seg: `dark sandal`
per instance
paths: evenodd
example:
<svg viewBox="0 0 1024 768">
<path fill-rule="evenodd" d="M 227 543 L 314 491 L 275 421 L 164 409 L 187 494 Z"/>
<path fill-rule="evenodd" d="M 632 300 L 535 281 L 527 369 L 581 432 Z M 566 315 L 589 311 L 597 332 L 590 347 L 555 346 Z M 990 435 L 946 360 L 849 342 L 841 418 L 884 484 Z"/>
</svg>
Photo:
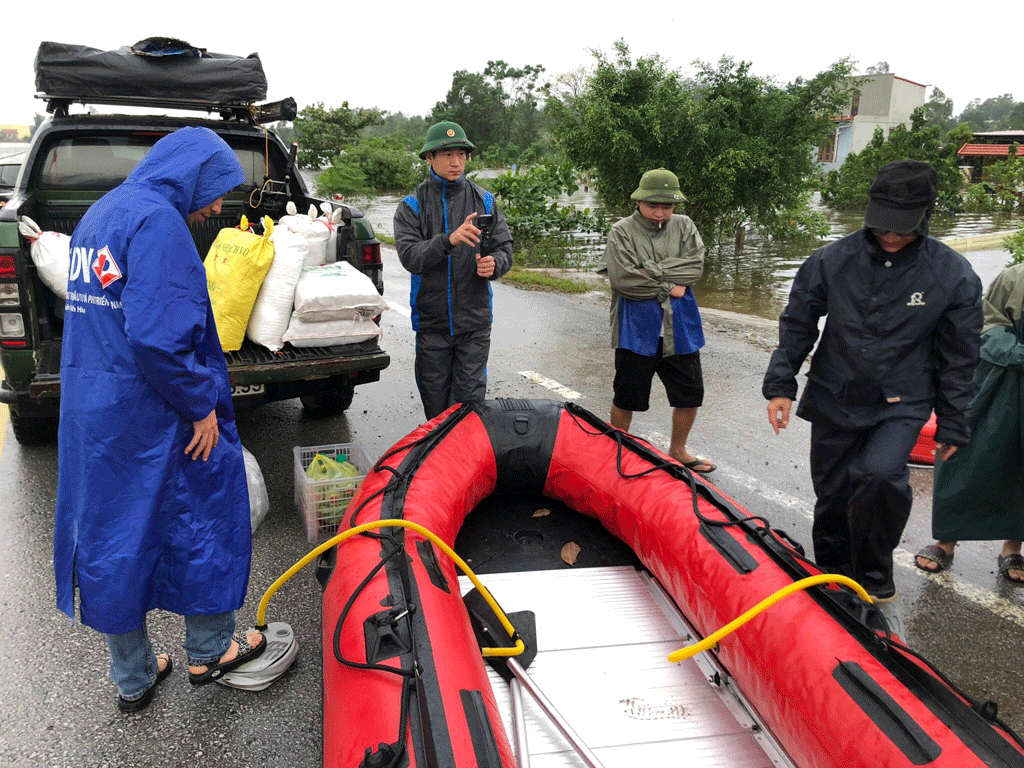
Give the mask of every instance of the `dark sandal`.
<svg viewBox="0 0 1024 768">
<path fill-rule="evenodd" d="M 189 680 L 192 685 L 204 685 L 213 682 L 225 674 L 262 655 L 267 646 L 266 637 L 261 634 L 261 642 L 255 647 L 250 645 L 246 635 L 236 635 L 232 638 L 238 645 L 236 656 L 228 661 L 206 664 L 207 669 L 201 673 L 189 672 Z"/>
<path fill-rule="evenodd" d="M 148 707 L 153 700 L 157 686 L 165 680 L 171 673 L 173 669 L 173 661 L 168 654 L 157 654 L 157 657 L 163 656 L 167 658 L 167 664 L 163 669 L 159 669 L 156 678 L 150 687 L 143 693 L 141 697 L 134 699 L 126 699 L 120 696 L 118 698 L 117 703 L 120 710 L 127 713 L 131 713 L 138 712 Z"/>
<path fill-rule="evenodd" d="M 1014 584 L 1024 584 L 1024 579 L 1014 578 L 1009 575 L 1009 570 L 1016 570 L 1024 572 L 1024 557 L 1020 554 L 1010 554 L 1008 555 L 999 555 L 997 560 L 999 573 L 1008 581 Z"/>
<path fill-rule="evenodd" d="M 941 547 L 936 544 L 930 544 L 921 549 L 915 556 L 915 566 L 919 569 L 928 573 L 937 573 L 948 569 L 951 565 L 954 559 L 954 553 L 948 553 Z M 936 568 L 928 568 L 921 565 L 917 562 L 917 558 L 921 558 L 930 562 L 935 563 Z"/>
<path fill-rule="evenodd" d="M 718 467 L 709 461 L 701 458 L 697 458 L 691 461 L 683 463 L 683 466 L 690 470 L 699 474 L 707 474 L 712 472 Z M 703 465 L 707 465 L 709 469 L 698 469 L 696 468 Z"/>
</svg>

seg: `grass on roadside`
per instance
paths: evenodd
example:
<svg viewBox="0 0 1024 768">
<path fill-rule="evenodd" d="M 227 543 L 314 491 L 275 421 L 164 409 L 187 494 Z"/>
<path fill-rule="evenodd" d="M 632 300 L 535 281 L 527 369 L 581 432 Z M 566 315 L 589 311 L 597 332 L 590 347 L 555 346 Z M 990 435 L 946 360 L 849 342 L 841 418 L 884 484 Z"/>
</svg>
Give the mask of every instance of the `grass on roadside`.
<svg viewBox="0 0 1024 768">
<path fill-rule="evenodd" d="M 514 267 L 501 278 L 502 282 L 508 283 L 524 289 L 552 291 L 566 293 L 585 293 L 593 289 L 586 281 L 570 278 L 557 277 L 545 272 L 527 269 L 519 267 Z"/>
<path fill-rule="evenodd" d="M 585 293 L 594 289 L 593 285 L 581 280 L 554 276 L 545 271 L 529 269 L 520 267 L 514 267 L 501 278 L 502 282 L 508 283 L 526 290 L 542 290 L 574 294 Z M 395 243 L 394 237 L 376 232 L 376 236 L 382 243 L 393 247 Z"/>
</svg>

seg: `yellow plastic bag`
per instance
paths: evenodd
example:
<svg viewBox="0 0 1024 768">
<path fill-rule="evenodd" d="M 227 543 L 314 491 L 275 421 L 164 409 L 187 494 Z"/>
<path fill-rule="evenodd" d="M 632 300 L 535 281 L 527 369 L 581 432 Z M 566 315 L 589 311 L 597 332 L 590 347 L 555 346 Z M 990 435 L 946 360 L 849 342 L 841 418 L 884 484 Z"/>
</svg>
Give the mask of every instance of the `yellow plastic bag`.
<svg viewBox="0 0 1024 768">
<path fill-rule="evenodd" d="M 248 219 L 243 215 L 239 227 L 222 229 L 208 252 L 205 262 L 208 288 L 217 329 L 223 350 L 227 352 L 237 350 L 241 347 L 250 316 L 261 286 L 272 264 L 274 252 L 270 238 L 273 231 L 273 223 L 270 217 L 263 217 L 264 235 L 258 235 L 248 230 Z"/>
</svg>

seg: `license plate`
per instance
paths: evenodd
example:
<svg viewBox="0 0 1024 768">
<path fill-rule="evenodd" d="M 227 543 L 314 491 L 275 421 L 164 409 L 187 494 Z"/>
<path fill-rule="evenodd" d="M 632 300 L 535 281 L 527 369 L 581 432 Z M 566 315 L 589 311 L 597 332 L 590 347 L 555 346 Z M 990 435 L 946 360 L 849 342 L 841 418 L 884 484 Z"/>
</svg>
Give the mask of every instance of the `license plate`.
<svg viewBox="0 0 1024 768">
<path fill-rule="evenodd" d="M 241 397 L 265 394 L 265 385 L 261 384 L 254 384 L 252 385 L 236 385 L 231 388 L 231 393 L 232 397 Z"/>
</svg>

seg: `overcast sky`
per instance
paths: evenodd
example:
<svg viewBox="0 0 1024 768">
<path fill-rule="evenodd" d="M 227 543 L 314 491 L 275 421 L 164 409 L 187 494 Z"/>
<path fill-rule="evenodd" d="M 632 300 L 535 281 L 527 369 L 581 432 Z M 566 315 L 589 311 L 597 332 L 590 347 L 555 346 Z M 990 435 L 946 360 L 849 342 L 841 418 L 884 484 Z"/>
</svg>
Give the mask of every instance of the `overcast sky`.
<svg viewBox="0 0 1024 768">
<path fill-rule="evenodd" d="M 592 49 L 610 52 L 615 39 L 624 38 L 634 57 L 659 53 L 672 67 L 691 75 L 693 60 L 714 62 L 724 55 L 751 62 L 754 74 L 785 84 L 799 77 L 809 78 L 847 55 L 858 61 L 858 72 L 885 60 L 897 76 L 941 89 L 954 101 L 954 115 L 970 101 L 1014 92 L 1019 64 L 1015 46 L 993 44 L 993 29 L 970 29 L 934 5 L 929 11 L 919 2 L 824 3 L 817 0 L 705 2 L 577 3 L 561 0 L 503 2 L 409 2 L 401 0 L 326 2 L 181 2 L 174 4 L 127 3 L 122 0 L 91 3 L 17 1 L 4 10 L 0 123 L 28 123 L 46 107 L 35 97 L 34 56 L 41 40 L 113 50 L 151 36 L 175 37 L 212 52 L 242 55 L 259 52 L 269 83 L 268 101 L 293 96 L 301 107 L 320 101 L 327 106 L 376 107 L 392 112 L 424 116 L 446 95 L 455 70 L 482 71 L 489 60 L 503 60 L 513 66 L 540 64 L 549 78 L 593 62 Z"/>
</svg>

